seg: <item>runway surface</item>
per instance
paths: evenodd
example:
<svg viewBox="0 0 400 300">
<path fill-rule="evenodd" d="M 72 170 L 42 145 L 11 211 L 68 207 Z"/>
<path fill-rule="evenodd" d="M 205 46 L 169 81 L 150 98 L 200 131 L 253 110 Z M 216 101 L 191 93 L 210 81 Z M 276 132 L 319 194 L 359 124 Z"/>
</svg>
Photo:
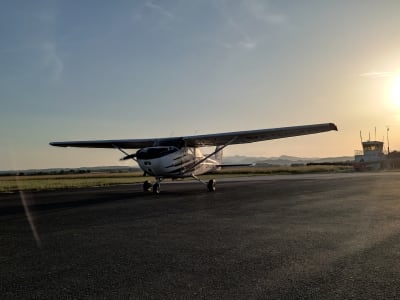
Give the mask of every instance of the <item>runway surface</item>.
<svg viewBox="0 0 400 300">
<path fill-rule="evenodd" d="M 375 173 L 272 176 L 220 180 L 215 193 L 207 192 L 205 187 L 196 182 L 175 182 L 162 184 L 162 195 L 144 194 L 140 185 L 133 185 L 30 193 L 0 194 L 0 294 L 2 299 L 23 298 L 57 299 L 62 298 L 137 298 L 178 299 L 184 298 L 287 299 L 392 299 L 400 297 L 400 173 L 394 172 Z"/>
</svg>

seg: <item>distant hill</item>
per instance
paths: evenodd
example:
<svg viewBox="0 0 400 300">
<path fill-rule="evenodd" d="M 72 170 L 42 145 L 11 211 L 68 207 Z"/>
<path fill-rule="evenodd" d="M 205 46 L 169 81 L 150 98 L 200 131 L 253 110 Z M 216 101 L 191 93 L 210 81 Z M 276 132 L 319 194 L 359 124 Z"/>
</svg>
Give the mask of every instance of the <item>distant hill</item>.
<svg viewBox="0 0 400 300">
<path fill-rule="evenodd" d="M 38 175 L 59 174 L 75 174 L 94 173 L 99 172 L 118 173 L 133 172 L 141 170 L 139 167 L 119 166 L 100 166 L 98 167 L 91 167 L 69 168 L 56 168 L 38 169 L 18 170 L 0 171 L 0 176 L 29 175 Z"/>
<path fill-rule="evenodd" d="M 275 166 L 289 166 L 295 164 L 320 163 L 333 162 L 331 163 L 352 161 L 355 159 L 349 156 L 322 158 L 305 158 L 283 155 L 279 157 L 272 157 L 268 158 L 264 157 L 234 156 L 228 156 L 223 158 L 223 164 L 254 164 L 260 166 L 272 165 Z M 0 171 L 0 176 L 12 175 L 10 176 L 19 175 L 33 175 L 56 174 L 74 174 L 85 173 L 102 172 L 119 173 L 140 171 L 139 167 L 135 165 L 131 167 L 127 166 L 107 166 L 91 167 L 69 168 L 56 168 L 40 169 L 18 170 Z"/>
<path fill-rule="evenodd" d="M 355 157 L 349 156 L 334 157 L 322 158 L 305 158 L 283 155 L 279 157 L 272 157 L 268 158 L 262 157 L 233 156 L 223 157 L 223 164 L 248 164 L 265 165 L 269 165 L 286 166 L 294 164 L 320 163 L 325 163 L 330 162 L 334 163 L 341 162 L 353 161 Z"/>
</svg>

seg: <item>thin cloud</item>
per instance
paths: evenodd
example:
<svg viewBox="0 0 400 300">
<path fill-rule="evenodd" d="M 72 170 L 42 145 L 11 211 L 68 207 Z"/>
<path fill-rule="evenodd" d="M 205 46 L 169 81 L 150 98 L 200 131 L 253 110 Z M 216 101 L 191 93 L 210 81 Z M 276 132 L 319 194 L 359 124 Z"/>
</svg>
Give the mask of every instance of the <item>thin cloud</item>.
<svg viewBox="0 0 400 300">
<path fill-rule="evenodd" d="M 161 6 L 151 1 L 146 1 L 145 6 L 150 9 L 171 20 L 175 18 L 174 14 L 173 14 L 169 11 Z"/>
<path fill-rule="evenodd" d="M 132 20 L 137 23 L 149 21 L 152 22 L 156 17 L 156 22 L 158 22 L 160 26 L 164 26 L 169 23 L 176 20 L 176 16 L 169 10 L 158 4 L 154 3 L 154 1 L 148 0 L 136 8 L 132 16 Z"/>
<path fill-rule="evenodd" d="M 248 0 L 243 2 L 246 8 L 252 16 L 258 20 L 271 24 L 275 25 L 279 25 L 287 23 L 288 19 L 287 16 L 271 11 L 267 5 L 268 2 L 256 0 Z"/>
<path fill-rule="evenodd" d="M 257 44 L 257 43 L 254 38 L 251 37 L 246 31 L 244 27 L 245 26 L 242 26 L 231 17 L 228 19 L 228 23 L 230 27 L 239 37 L 239 41 L 233 44 L 237 47 L 244 49 L 252 49 L 256 48 Z"/>
<path fill-rule="evenodd" d="M 256 42 L 246 41 L 247 42 L 241 41 L 243 42 L 239 42 L 238 46 L 244 49 L 253 49 L 257 47 L 257 43 Z"/>
<path fill-rule="evenodd" d="M 47 26 L 51 26 L 55 24 L 56 22 L 56 15 L 54 11 L 50 9 L 46 10 L 43 10 L 36 13 L 33 13 L 33 16 L 40 21 L 43 25 Z"/>
<path fill-rule="evenodd" d="M 224 42 L 219 41 L 218 44 L 222 47 L 228 49 L 236 49 L 234 48 L 246 49 L 251 50 L 257 47 L 257 43 L 252 41 L 240 41 L 234 44 L 230 43 Z"/>
<path fill-rule="evenodd" d="M 64 65 L 63 61 L 60 57 L 57 52 L 55 43 L 51 42 L 46 42 L 42 44 L 41 48 L 43 55 L 43 69 L 47 72 L 48 72 L 50 79 L 55 80 L 61 79 L 60 78 L 64 69 Z"/>
<path fill-rule="evenodd" d="M 361 77 L 374 78 L 382 78 L 395 76 L 393 75 L 396 73 L 392 72 L 381 72 L 371 71 L 373 72 L 368 72 L 360 74 Z"/>
<path fill-rule="evenodd" d="M 234 47 L 235 46 L 231 44 L 226 42 L 219 42 L 221 41 L 217 42 L 223 47 L 227 49 L 233 49 Z"/>
<path fill-rule="evenodd" d="M 224 37 L 224 41 L 219 43 L 224 47 L 228 49 L 235 48 L 248 50 L 252 50 L 257 48 L 270 32 L 278 26 L 286 25 L 288 22 L 288 17 L 282 14 L 277 13 L 270 9 L 267 1 L 251 0 L 244 0 L 240 2 L 232 2 L 221 0 L 223 1 L 218 2 L 218 8 L 225 20 L 225 25 L 227 29 L 227 36 L 231 36 L 230 38 Z"/>
</svg>

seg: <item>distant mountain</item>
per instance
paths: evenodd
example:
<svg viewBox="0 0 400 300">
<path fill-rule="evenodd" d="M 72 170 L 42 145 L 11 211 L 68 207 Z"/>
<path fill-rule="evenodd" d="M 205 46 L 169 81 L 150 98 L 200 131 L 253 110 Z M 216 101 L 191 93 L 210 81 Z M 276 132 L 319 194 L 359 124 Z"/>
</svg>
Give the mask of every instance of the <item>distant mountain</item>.
<svg viewBox="0 0 400 300">
<path fill-rule="evenodd" d="M 268 158 L 264 157 L 258 157 L 236 156 L 229 156 L 223 158 L 223 164 L 246 164 L 267 165 L 273 165 L 286 166 L 294 164 L 320 163 L 333 162 L 342 162 L 353 161 L 355 157 L 349 156 L 336 157 L 320 158 L 305 158 L 283 155 L 279 157 L 272 157 Z"/>
<path fill-rule="evenodd" d="M 239 156 L 224 156 L 222 160 L 223 162 L 223 164 L 252 164 L 258 161 L 261 161 L 267 159 L 264 157 L 257 157 Z"/>
<path fill-rule="evenodd" d="M 280 166 L 289 166 L 295 164 L 320 163 L 333 162 L 331 163 L 353 161 L 354 157 L 347 156 L 324 158 L 305 158 L 283 155 L 279 157 L 272 157 L 268 158 L 264 157 L 234 156 L 228 156 L 223 158 L 223 164 L 255 164 L 261 166 L 269 165 Z M 62 174 L 102 172 L 119 173 L 140 171 L 140 168 L 136 166 L 128 167 L 130 166 L 101 166 L 97 167 L 64 168 L 33 169 L 25 170 L 18 170 L 0 171 L 0 176 L 12 175 L 27 175 L 50 174 Z"/>
</svg>

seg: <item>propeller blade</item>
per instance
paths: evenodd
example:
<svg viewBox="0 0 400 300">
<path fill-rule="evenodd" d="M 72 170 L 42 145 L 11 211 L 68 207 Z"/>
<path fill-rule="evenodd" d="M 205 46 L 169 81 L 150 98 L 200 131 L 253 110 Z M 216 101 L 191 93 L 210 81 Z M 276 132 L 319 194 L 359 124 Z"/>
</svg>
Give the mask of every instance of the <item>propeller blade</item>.
<svg viewBox="0 0 400 300">
<path fill-rule="evenodd" d="M 136 154 L 129 154 L 131 155 L 126 155 L 126 156 L 121 158 L 120 160 L 122 161 L 130 159 L 135 159 L 136 158 Z"/>
</svg>

